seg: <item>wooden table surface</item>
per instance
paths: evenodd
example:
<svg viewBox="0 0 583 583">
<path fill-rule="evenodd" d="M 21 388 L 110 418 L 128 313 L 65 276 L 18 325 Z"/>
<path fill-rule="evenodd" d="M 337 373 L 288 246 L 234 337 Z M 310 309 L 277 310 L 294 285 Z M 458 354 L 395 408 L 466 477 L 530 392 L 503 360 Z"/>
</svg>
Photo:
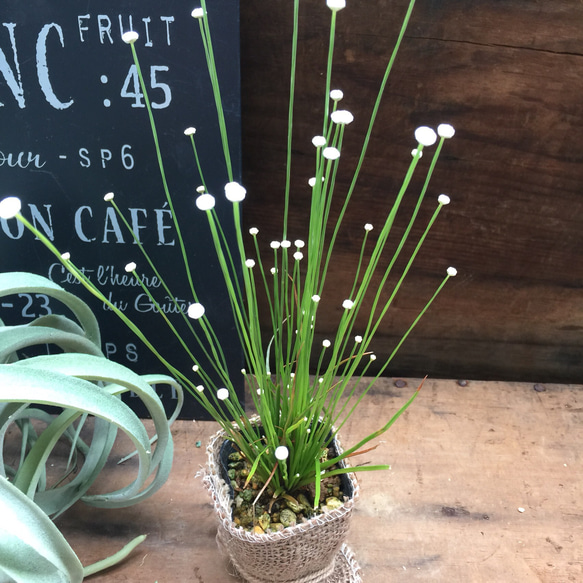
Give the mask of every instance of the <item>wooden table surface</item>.
<svg viewBox="0 0 583 583">
<path fill-rule="evenodd" d="M 360 474 L 361 493 L 348 541 L 360 563 L 364 583 L 383 583 L 395 581 L 482 582 L 556 582 L 583 581 L 583 516 L 581 459 L 583 450 L 583 387 L 574 385 L 538 385 L 514 383 L 442 380 L 427 380 L 416 402 L 366 458 L 371 462 L 389 462 L 392 470 Z M 88 579 L 93 582 L 177 583 L 181 582 L 220 583 L 234 581 L 215 543 L 215 524 L 208 496 L 196 474 L 205 461 L 204 442 L 217 428 L 212 422 L 179 421 L 174 428 L 176 452 L 173 472 L 165 487 L 142 505 L 112 512 L 78 505 L 57 522 L 85 565 L 114 552 L 133 537 L 146 532 L 148 538 L 120 566 Z M 417 379 L 405 379 L 405 384 L 387 378 L 377 383 L 357 415 L 341 434 L 345 446 L 379 427 L 416 387 Z M 133 475 L 133 461 L 116 466 L 113 459 L 105 475 L 109 485 L 127 483 Z M 120 454 L 130 447 L 122 442 L 116 450 Z"/>
</svg>

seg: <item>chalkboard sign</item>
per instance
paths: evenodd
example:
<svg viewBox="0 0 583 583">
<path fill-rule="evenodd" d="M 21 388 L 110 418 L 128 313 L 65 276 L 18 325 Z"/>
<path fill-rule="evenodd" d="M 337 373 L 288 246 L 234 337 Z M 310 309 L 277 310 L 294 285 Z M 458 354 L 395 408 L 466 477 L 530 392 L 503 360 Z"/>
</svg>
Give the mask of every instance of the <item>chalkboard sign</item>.
<svg viewBox="0 0 583 583">
<path fill-rule="evenodd" d="M 22 214 L 51 239 L 61 252 L 70 252 L 72 259 L 146 334 L 174 365 L 188 372 L 192 364 L 167 329 L 146 295 L 124 271 L 124 266 L 134 260 L 166 311 L 177 311 L 147 267 L 132 238 L 103 197 L 111 191 L 184 310 L 191 301 L 180 252 L 164 194 L 145 105 L 129 46 L 120 37 L 130 29 L 139 33 L 136 48 L 154 112 L 169 185 L 185 239 L 197 293 L 217 331 L 237 378 L 241 377 L 242 358 L 220 272 L 213 252 L 205 214 L 195 208 L 196 188 L 201 183 L 190 140 L 183 132 L 189 126 L 196 127 L 197 146 L 209 192 L 216 193 L 218 215 L 228 213 L 228 203 L 220 196 L 227 178 L 213 97 L 197 20 L 190 17 L 194 6 L 181 0 L 97 0 L 86 3 L 69 0 L 3 0 L 0 11 L 0 198 L 11 195 L 22 198 Z M 101 324 L 104 350 L 109 357 L 141 373 L 166 372 L 162 366 L 104 304 L 97 301 L 71 277 L 48 251 L 13 219 L 0 221 L 0 271 L 28 271 L 44 275 L 90 303 Z M 239 0 L 206 0 L 236 180 L 240 173 Z M 45 298 L 15 298 L 0 305 L 0 316 L 7 324 L 46 313 Z M 182 417 L 204 419 L 204 412 L 190 396 Z M 171 407 L 173 395 L 161 395 Z"/>
</svg>

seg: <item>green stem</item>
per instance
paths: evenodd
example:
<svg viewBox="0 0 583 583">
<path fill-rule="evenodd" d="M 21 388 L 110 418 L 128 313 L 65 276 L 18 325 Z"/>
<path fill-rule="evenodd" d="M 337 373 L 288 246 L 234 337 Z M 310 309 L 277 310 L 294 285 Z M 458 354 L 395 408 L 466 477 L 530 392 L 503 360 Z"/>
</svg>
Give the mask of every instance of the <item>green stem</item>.
<svg viewBox="0 0 583 583">
<path fill-rule="evenodd" d="M 287 148 L 286 157 L 286 176 L 284 200 L 283 229 L 283 239 L 287 238 L 288 221 L 290 197 L 291 181 L 292 145 L 295 93 L 295 84 L 297 60 L 297 52 L 299 23 L 299 0 L 294 0 L 293 28 L 291 54 L 290 87 L 289 95 Z"/>
<path fill-rule="evenodd" d="M 155 148 L 157 161 L 162 182 L 163 188 L 176 231 L 190 289 L 193 296 L 195 296 L 195 290 L 185 244 L 174 207 L 172 198 L 168 184 L 160 146 L 159 142 L 157 129 L 154 118 L 153 112 L 137 54 L 134 44 L 130 44 L 133 58 L 136 68 L 148 115 L 150 126 Z"/>
<path fill-rule="evenodd" d="M 124 546 L 121 550 L 106 558 L 83 568 L 83 574 L 84 578 L 109 568 L 117 564 L 129 556 L 133 550 L 147 538 L 147 535 L 140 535 L 132 540 L 131 542 Z"/>
</svg>

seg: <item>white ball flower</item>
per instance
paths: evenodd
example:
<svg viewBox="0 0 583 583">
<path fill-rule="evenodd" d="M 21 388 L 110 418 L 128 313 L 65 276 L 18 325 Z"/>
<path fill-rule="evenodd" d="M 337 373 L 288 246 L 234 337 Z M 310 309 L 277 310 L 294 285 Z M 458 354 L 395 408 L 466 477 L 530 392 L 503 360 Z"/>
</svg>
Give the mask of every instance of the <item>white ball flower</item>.
<svg viewBox="0 0 583 583">
<path fill-rule="evenodd" d="M 312 144 L 316 147 L 321 147 L 326 145 L 326 139 L 324 136 L 319 135 L 315 136 L 314 136 L 312 140 Z"/>
<path fill-rule="evenodd" d="M 337 124 L 341 124 L 346 125 L 350 124 L 354 119 L 354 117 L 352 113 L 346 110 L 337 110 L 331 113 L 331 117 L 332 121 Z"/>
<path fill-rule="evenodd" d="M 196 188 L 196 192 L 200 194 L 204 194 L 206 190 L 205 186 L 204 185 L 200 185 Z"/>
<path fill-rule="evenodd" d="M 371 354 L 370 356 L 370 360 L 373 361 L 374 361 L 378 358 L 377 357 L 375 354 Z"/>
<path fill-rule="evenodd" d="M 373 230 L 373 225 L 369 223 L 366 223 L 364 226 L 365 231 L 369 231 L 369 232 Z"/>
<path fill-rule="evenodd" d="M 299 249 L 303 248 L 305 246 L 305 242 L 304 241 L 300 239 L 296 239 L 294 242 L 295 247 Z"/>
<path fill-rule="evenodd" d="M 184 130 L 184 135 L 189 136 L 194 135 L 196 132 L 196 128 L 192 127 L 189 127 Z"/>
<path fill-rule="evenodd" d="M 19 198 L 13 196 L 3 199 L 0 203 L 0 218 L 5 219 L 9 219 L 14 217 L 20 212 L 21 208 L 21 202 Z"/>
<path fill-rule="evenodd" d="M 225 195 L 228 200 L 232 202 L 240 202 L 244 200 L 246 193 L 246 189 L 237 182 L 230 182 L 225 185 Z"/>
<path fill-rule="evenodd" d="M 199 319 L 205 314 L 205 309 L 203 305 L 196 302 L 189 305 L 187 312 L 188 316 L 192 319 Z"/>
<path fill-rule="evenodd" d="M 197 384 L 196 389 L 199 393 L 202 393 L 204 390 L 204 386 L 202 385 L 198 385 Z"/>
<path fill-rule="evenodd" d="M 346 4 L 346 0 L 326 0 L 327 5 L 331 10 L 335 12 L 345 8 Z"/>
<path fill-rule="evenodd" d="M 195 363 L 192 367 L 192 371 L 194 372 L 198 372 L 199 370 L 199 366 L 196 364 Z"/>
<path fill-rule="evenodd" d="M 437 132 L 439 136 L 443 138 L 448 139 L 453 137 L 455 133 L 455 129 L 449 124 L 440 124 L 437 129 Z"/>
<path fill-rule="evenodd" d="M 227 388 L 219 388 L 217 392 L 217 397 L 218 399 L 223 401 L 229 398 L 229 392 Z"/>
<path fill-rule="evenodd" d="M 296 251 L 293 255 L 293 256 L 296 261 L 301 261 L 299 260 L 303 259 L 303 253 L 299 251 Z"/>
<path fill-rule="evenodd" d="M 421 158 L 423 155 L 423 151 L 416 148 L 411 151 L 411 156 Z"/>
<path fill-rule="evenodd" d="M 316 177 L 311 177 L 308 181 L 309 186 L 313 188 L 316 184 L 316 180 L 317 181 Z M 325 182 L 325 178 L 323 175 L 321 178 L 321 182 L 323 183 Z"/>
<path fill-rule="evenodd" d="M 215 204 L 215 197 L 207 193 L 199 196 L 196 200 L 196 205 L 198 209 L 204 211 L 208 211 L 214 208 Z"/>
<path fill-rule="evenodd" d="M 291 241 L 287 240 L 282 240 L 281 243 L 281 247 L 286 249 L 290 248 L 292 244 Z"/>
<path fill-rule="evenodd" d="M 326 339 L 322 341 L 322 344 L 324 348 L 329 348 L 331 345 L 331 341 L 328 339 Z"/>
<path fill-rule="evenodd" d="M 191 15 L 193 18 L 198 19 L 203 18 L 204 16 L 204 12 L 203 8 L 196 8 L 192 10 Z"/>
<path fill-rule="evenodd" d="M 347 310 L 349 310 L 353 308 L 354 307 L 354 303 L 353 301 L 349 299 L 345 299 L 342 304 L 342 307 Z"/>
<path fill-rule="evenodd" d="M 275 450 L 274 454 L 275 454 L 276 459 L 282 461 L 286 460 L 289 456 L 289 451 L 287 447 L 285 446 L 278 446 Z"/>
<path fill-rule="evenodd" d="M 359 335 L 356 335 L 354 341 L 355 339 L 355 343 L 362 343 L 363 339 L 363 337 Z"/>
<path fill-rule="evenodd" d="M 275 250 L 279 249 L 281 245 L 282 244 L 278 241 L 275 240 L 270 242 L 270 247 Z"/>
<path fill-rule="evenodd" d="M 449 204 L 451 200 L 449 196 L 445 194 L 440 194 L 438 198 L 438 203 L 441 205 L 447 205 Z"/>
<path fill-rule="evenodd" d="M 426 126 L 419 126 L 415 131 L 415 138 L 418 142 L 420 144 L 424 146 L 430 146 L 434 144 L 437 139 L 437 135 L 433 129 Z"/>
<path fill-rule="evenodd" d="M 343 94 L 342 90 L 338 89 L 335 89 L 330 91 L 330 98 L 334 101 L 339 101 L 343 98 Z"/>
<path fill-rule="evenodd" d="M 316 294 L 311 297 L 313 298 L 311 298 L 314 303 L 319 303 L 321 299 L 322 298 L 318 295 Z"/>
<path fill-rule="evenodd" d="M 69 261 L 71 257 L 71 255 L 69 252 L 65 252 L 61 254 L 61 259 L 65 261 Z"/>
<path fill-rule="evenodd" d="M 136 270 L 137 266 L 135 262 L 129 262 L 125 267 L 125 271 L 129 273 L 133 272 Z"/>
<path fill-rule="evenodd" d="M 455 277 L 457 274 L 457 269 L 453 267 L 449 266 L 447 270 L 447 275 L 451 277 Z"/>
<path fill-rule="evenodd" d="M 137 32 L 133 31 L 127 31 L 129 32 L 125 32 L 122 36 L 122 40 L 127 44 L 131 44 L 135 43 L 138 39 L 139 38 L 139 34 Z"/>
<path fill-rule="evenodd" d="M 259 232 L 259 229 L 255 227 L 253 227 L 249 229 L 249 234 L 253 236 L 257 236 Z"/>
<path fill-rule="evenodd" d="M 106 202 L 112 201 L 114 198 L 114 193 L 112 192 L 108 192 L 110 193 L 105 194 L 103 198 Z"/>
<path fill-rule="evenodd" d="M 339 158 L 340 156 L 340 152 L 337 148 L 333 147 L 327 147 L 323 150 L 322 154 L 326 159 L 331 160 L 335 160 Z"/>
<path fill-rule="evenodd" d="M 245 263 L 246 267 L 250 268 L 250 269 L 254 267 L 255 265 L 255 261 L 252 259 L 246 259 Z"/>
</svg>

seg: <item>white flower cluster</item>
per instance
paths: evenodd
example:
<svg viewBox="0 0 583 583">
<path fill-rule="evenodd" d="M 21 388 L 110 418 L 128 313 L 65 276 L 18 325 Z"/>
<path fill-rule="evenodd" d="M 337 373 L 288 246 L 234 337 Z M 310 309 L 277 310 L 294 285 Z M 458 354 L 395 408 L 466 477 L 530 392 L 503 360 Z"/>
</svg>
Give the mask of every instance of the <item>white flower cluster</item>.
<svg viewBox="0 0 583 583">
<path fill-rule="evenodd" d="M 199 210 L 205 211 L 209 211 L 213 209 L 215 205 L 215 197 L 208 193 L 204 193 L 197 197 L 196 201 L 196 205 Z"/>
<path fill-rule="evenodd" d="M 239 202 L 243 201 L 246 195 L 246 189 L 237 182 L 230 182 L 225 185 L 224 189 L 227 200 L 234 202 Z"/>
<path fill-rule="evenodd" d="M 331 116 L 332 121 L 337 124 L 343 125 L 347 125 L 351 123 L 354 119 L 353 114 L 347 110 L 337 110 L 332 112 Z"/>
<path fill-rule="evenodd" d="M 449 124 L 440 124 L 437 129 L 437 134 L 432 128 L 425 126 L 418 127 L 415 131 L 415 137 L 419 144 L 428 147 L 432 145 L 436 142 L 438 136 L 445 139 L 448 139 L 453 137 L 455 133 L 454 127 Z M 413 150 L 412 155 L 414 156 L 418 153 L 417 150 Z"/>
<path fill-rule="evenodd" d="M 340 156 L 340 152 L 337 148 L 333 147 L 326 147 L 322 152 L 323 157 L 329 160 L 335 160 L 339 158 Z"/>
<path fill-rule="evenodd" d="M 20 212 L 21 208 L 21 202 L 19 198 L 11 196 L 0 201 L 0 218 L 4 219 L 8 219 L 13 218 Z"/>
<path fill-rule="evenodd" d="M 133 44 L 138 40 L 139 36 L 138 32 L 132 31 L 127 31 L 129 32 L 125 32 L 122 36 L 122 40 L 127 44 Z"/>
<path fill-rule="evenodd" d="M 330 91 L 330 97 L 332 100 L 336 102 L 340 101 L 343 97 L 343 92 L 339 89 L 335 89 Z"/>
<path fill-rule="evenodd" d="M 340 10 L 346 7 L 346 0 L 326 0 L 327 5 L 331 10 L 335 12 Z"/>
<path fill-rule="evenodd" d="M 197 302 L 190 304 L 187 310 L 187 315 L 192 319 L 199 319 L 205 314 L 205 309 L 203 305 Z"/>
</svg>

